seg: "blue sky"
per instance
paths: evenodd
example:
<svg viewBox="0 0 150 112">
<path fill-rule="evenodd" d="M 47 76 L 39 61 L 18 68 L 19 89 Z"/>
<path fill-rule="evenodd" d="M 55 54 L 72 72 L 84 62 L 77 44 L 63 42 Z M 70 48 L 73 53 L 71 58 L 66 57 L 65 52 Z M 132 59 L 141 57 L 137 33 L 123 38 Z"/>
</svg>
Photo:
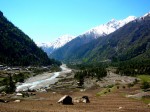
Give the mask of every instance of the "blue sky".
<svg viewBox="0 0 150 112">
<path fill-rule="evenodd" d="M 114 18 L 118 20 L 123 19 L 131 15 L 137 16 L 138 17 L 143 15 L 148 12 L 150 12 L 150 1 L 148 0 L 0 0 L 0 9 L 8 19 L 12 22 L 24 32 L 28 35 L 36 42 L 50 42 L 63 35 L 68 34 L 76 36 L 81 34 L 90 29 L 101 24 L 106 23 L 112 19 Z"/>
</svg>

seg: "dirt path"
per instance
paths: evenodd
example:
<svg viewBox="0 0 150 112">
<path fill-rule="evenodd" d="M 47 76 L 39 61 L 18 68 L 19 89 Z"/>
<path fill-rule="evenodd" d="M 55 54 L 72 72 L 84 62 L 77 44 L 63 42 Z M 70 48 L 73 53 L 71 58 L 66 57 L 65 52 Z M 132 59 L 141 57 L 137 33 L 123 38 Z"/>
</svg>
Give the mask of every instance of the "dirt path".
<svg viewBox="0 0 150 112">
<path fill-rule="evenodd" d="M 150 112 L 150 107 L 146 106 L 148 105 L 146 104 L 141 101 L 136 100 L 124 97 L 123 94 L 127 93 L 126 94 L 136 91 L 136 88 L 127 89 L 120 88 L 115 91 L 108 94 L 104 96 L 96 96 L 96 93 L 100 91 L 100 89 L 96 89 L 88 90 L 84 92 L 75 92 L 69 91 L 71 92 L 56 93 L 52 92 L 44 93 L 37 93 L 37 94 L 34 99 L 30 100 L 32 99 L 25 100 L 19 103 L 10 102 L 5 104 L 6 103 L 0 103 L 0 112 Z M 62 105 L 57 103 L 57 102 L 61 96 L 62 97 L 65 94 L 67 94 L 74 98 L 74 97 L 78 97 L 86 95 L 89 96 L 90 101 L 91 102 L 86 104 L 84 103 L 74 103 L 74 105 Z"/>
</svg>

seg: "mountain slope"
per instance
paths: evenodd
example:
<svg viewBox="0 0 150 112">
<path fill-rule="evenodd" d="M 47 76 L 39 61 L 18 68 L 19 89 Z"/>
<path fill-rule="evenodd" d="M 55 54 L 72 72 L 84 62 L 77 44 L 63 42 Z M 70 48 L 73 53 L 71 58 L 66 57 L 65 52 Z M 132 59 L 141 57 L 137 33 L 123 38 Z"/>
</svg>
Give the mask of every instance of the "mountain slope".
<svg viewBox="0 0 150 112">
<path fill-rule="evenodd" d="M 41 48 L 49 55 L 54 51 L 59 48 L 63 46 L 70 41 L 76 37 L 68 35 L 64 35 L 60 37 L 54 42 L 52 44 L 51 42 L 45 43 L 37 43 L 37 45 Z"/>
<path fill-rule="evenodd" d="M 55 63 L 55 61 L 54 60 L 50 60 L 46 54 L 39 48 L 36 45 L 29 37 L 16 27 L 4 17 L 2 12 L 0 12 L 0 64 L 13 65 L 17 66 L 21 65 L 25 66 L 32 65 L 47 65 Z"/>
<path fill-rule="evenodd" d="M 102 37 L 107 35 L 115 31 L 129 22 L 134 20 L 137 18 L 133 16 L 129 16 L 129 17 L 123 20 L 118 20 L 120 21 L 114 20 L 114 19 L 109 22 L 106 24 L 101 25 L 90 30 L 81 35 L 80 35 L 71 41 L 67 43 L 67 44 L 53 52 L 50 56 L 56 59 L 65 61 L 71 59 L 72 59 L 78 55 L 74 53 L 79 50 L 80 50 L 79 47 L 84 45 L 92 41 L 93 40 L 97 39 L 98 37 Z"/>
<path fill-rule="evenodd" d="M 147 14 L 147 15 L 137 19 L 127 24 L 113 33 L 109 35 L 102 38 L 98 38 L 98 39 L 79 47 L 74 53 L 74 56 L 70 57 L 67 61 L 69 61 L 73 60 L 77 62 L 78 61 L 82 62 L 80 61 L 96 62 L 109 60 L 114 61 L 122 61 L 134 59 L 139 60 L 149 59 L 150 57 L 150 14 Z"/>
</svg>

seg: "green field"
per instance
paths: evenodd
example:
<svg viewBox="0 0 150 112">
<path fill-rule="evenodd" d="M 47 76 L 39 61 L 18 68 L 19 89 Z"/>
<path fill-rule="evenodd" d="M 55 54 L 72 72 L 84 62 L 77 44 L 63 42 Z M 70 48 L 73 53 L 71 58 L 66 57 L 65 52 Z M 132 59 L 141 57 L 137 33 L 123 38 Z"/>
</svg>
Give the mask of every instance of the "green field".
<svg viewBox="0 0 150 112">
<path fill-rule="evenodd" d="M 116 89 L 116 86 L 112 85 L 110 85 L 106 88 L 105 88 L 99 92 L 98 91 L 97 96 L 100 96 L 105 95 L 112 92 Z"/>
<path fill-rule="evenodd" d="M 140 81 L 146 82 L 150 82 L 150 76 L 148 75 L 138 75 L 140 76 L 136 76 L 140 79 L 142 80 Z"/>
</svg>

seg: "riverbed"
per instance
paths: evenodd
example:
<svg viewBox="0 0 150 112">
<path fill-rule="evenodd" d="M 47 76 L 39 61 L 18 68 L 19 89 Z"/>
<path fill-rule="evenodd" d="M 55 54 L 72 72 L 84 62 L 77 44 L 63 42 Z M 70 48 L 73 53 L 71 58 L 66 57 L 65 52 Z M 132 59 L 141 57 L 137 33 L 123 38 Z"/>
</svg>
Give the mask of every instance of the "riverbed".
<svg viewBox="0 0 150 112">
<path fill-rule="evenodd" d="M 48 88 L 49 86 L 49 85 L 53 84 L 58 81 L 58 78 L 57 77 L 67 73 L 70 73 L 72 70 L 68 68 L 67 68 L 65 64 L 64 64 L 60 66 L 61 70 L 60 72 L 48 73 L 48 72 L 32 77 L 28 78 L 24 83 L 17 83 L 16 85 L 16 89 L 17 93 L 19 91 L 27 91 L 28 89 L 33 90 L 39 90 L 43 88 Z"/>
</svg>

